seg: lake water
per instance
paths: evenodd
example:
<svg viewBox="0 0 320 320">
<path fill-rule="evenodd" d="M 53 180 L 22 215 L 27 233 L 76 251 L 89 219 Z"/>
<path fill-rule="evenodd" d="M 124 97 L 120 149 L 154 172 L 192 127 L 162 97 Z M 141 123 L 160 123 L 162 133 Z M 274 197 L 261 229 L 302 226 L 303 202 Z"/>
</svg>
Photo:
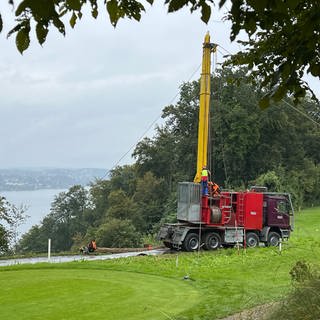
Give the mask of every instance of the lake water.
<svg viewBox="0 0 320 320">
<path fill-rule="evenodd" d="M 57 195 L 61 192 L 66 191 L 65 189 L 42 189 L 44 190 L 22 191 L 1 191 L 0 195 L 5 197 L 11 203 L 19 207 L 21 204 L 26 205 L 28 209 L 25 214 L 30 216 L 23 225 L 20 226 L 18 231 L 22 234 L 28 231 L 34 224 L 39 224 L 44 217 L 49 213 L 52 201 L 54 200 L 55 195 Z"/>
</svg>

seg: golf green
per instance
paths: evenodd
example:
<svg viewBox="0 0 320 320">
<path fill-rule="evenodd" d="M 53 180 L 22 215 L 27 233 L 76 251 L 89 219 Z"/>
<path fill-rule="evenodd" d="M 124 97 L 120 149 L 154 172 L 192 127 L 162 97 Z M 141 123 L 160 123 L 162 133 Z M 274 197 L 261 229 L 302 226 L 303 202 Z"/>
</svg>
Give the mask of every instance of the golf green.
<svg viewBox="0 0 320 320">
<path fill-rule="evenodd" d="M 22 269 L 0 272 L 0 318 L 14 320 L 33 319 L 52 319 L 56 320 L 69 319 L 110 319 L 114 320 L 121 319 L 166 319 L 171 318 L 192 306 L 200 300 L 200 294 L 185 281 L 136 273 L 105 270 L 85 269 Z"/>
</svg>

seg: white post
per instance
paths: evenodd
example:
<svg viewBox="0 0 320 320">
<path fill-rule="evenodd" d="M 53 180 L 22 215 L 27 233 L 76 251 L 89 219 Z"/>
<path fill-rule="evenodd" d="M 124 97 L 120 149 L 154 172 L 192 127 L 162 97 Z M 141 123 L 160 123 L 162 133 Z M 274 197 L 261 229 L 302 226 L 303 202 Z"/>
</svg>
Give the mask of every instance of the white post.
<svg viewBox="0 0 320 320">
<path fill-rule="evenodd" d="M 279 251 L 281 254 L 282 248 L 282 238 L 280 238 L 279 241 Z"/>
<path fill-rule="evenodd" d="M 51 254 L 51 240 L 49 237 L 48 242 L 48 262 L 50 262 Z"/>
</svg>

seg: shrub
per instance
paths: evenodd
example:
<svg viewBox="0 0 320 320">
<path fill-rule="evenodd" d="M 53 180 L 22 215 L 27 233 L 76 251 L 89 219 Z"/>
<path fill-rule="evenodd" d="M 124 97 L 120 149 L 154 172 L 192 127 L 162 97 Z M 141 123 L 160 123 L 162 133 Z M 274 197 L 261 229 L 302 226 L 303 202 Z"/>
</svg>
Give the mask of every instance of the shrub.
<svg viewBox="0 0 320 320">
<path fill-rule="evenodd" d="M 136 230 L 131 221 L 129 220 L 110 219 L 107 223 L 100 226 L 96 233 L 96 238 L 98 246 L 103 247 L 136 247 L 141 245 L 141 239 L 140 241 L 141 236 Z"/>
<path fill-rule="evenodd" d="M 287 320 L 291 319 L 300 320 L 309 320 L 320 319 L 320 280 L 319 273 L 304 261 L 298 261 L 290 272 L 293 287 L 291 293 L 286 298 L 275 310 L 268 319 L 278 319 Z"/>
</svg>

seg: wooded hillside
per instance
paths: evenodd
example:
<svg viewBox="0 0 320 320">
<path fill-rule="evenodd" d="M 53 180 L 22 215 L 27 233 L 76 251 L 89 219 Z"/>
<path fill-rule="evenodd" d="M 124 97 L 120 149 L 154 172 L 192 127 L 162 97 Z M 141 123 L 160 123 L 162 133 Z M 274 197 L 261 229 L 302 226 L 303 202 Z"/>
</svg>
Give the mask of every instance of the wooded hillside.
<svg viewBox="0 0 320 320">
<path fill-rule="evenodd" d="M 20 241 L 18 248 L 21 252 L 32 251 L 37 252 L 46 251 L 46 238 L 52 238 L 53 251 L 75 250 L 92 238 L 96 238 L 98 245 L 104 247 L 134 247 L 149 241 L 151 236 L 155 234 L 162 223 L 176 220 L 176 189 L 178 181 L 193 181 L 196 169 L 197 126 L 198 122 L 199 81 L 182 83 L 179 101 L 174 105 L 166 106 L 163 110 L 164 125 L 157 127 L 155 136 L 144 139 L 138 143 L 133 153 L 135 164 L 120 166 L 111 171 L 109 179 L 93 182 L 89 190 L 77 185 L 58 195 L 52 205 L 50 213 L 45 217 L 40 225 L 34 226 Z M 210 166 L 215 181 L 224 188 L 233 189 L 244 189 L 254 184 L 265 185 L 272 191 L 285 191 L 291 193 L 296 208 L 320 204 L 320 108 L 306 96 L 298 105 L 293 105 L 291 99 L 287 98 L 265 110 L 258 108 L 259 101 L 264 94 L 262 90 L 249 84 L 245 76 L 247 70 L 234 71 L 225 67 L 212 79 L 210 151 L 212 160 Z M 230 77 L 237 81 L 229 83 Z"/>
</svg>

